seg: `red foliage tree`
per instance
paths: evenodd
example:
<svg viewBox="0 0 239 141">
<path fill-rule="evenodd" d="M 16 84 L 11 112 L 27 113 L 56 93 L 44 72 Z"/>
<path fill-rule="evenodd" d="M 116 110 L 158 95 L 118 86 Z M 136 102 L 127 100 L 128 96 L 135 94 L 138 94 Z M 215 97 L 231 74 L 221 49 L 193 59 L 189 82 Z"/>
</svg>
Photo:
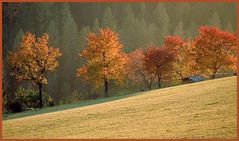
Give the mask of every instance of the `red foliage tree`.
<svg viewBox="0 0 239 141">
<path fill-rule="evenodd" d="M 174 71 L 177 76 L 181 82 L 185 77 L 189 77 L 189 76 L 194 74 L 193 66 L 195 65 L 195 58 L 194 47 L 192 41 L 188 40 L 184 41 L 180 36 L 166 36 L 164 40 L 164 46 L 170 50 L 174 52 L 175 58 L 175 60 L 173 64 Z"/>
<path fill-rule="evenodd" d="M 236 62 L 236 49 L 238 45 L 238 40 L 237 42 L 236 34 L 221 30 L 216 27 L 202 26 L 200 27 L 199 28 L 199 34 L 195 37 L 194 41 L 196 57 L 196 61 L 197 65 L 196 64 L 196 69 L 203 73 L 205 75 L 211 75 L 214 79 L 217 72 L 220 68 L 235 68 Z"/>
<path fill-rule="evenodd" d="M 146 67 L 144 63 L 145 54 L 143 49 L 137 49 L 128 54 L 129 61 L 128 66 L 128 75 L 131 80 L 133 80 L 137 83 L 144 83 L 148 89 L 151 89 L 152 83 L 155 78 L 154 74 L 148 72 Z"/>
<path fill-rule="evenodd" d="M 148 71 L 156 76 L 157 76 L 158 84 L 159 89 L 161 86 L 161 82 L 163 79 L 166 80 L 172 77 L 173 66 L 173 62 L 175 59 L 175 52 L 170 50 L 170 49 L 165 46 L 159 47 L 156 46 L 152 44 L 149 46 L 148 46 L 147 50 L 146 50 L 144 62 L 147 70 Z"/>
</svg>

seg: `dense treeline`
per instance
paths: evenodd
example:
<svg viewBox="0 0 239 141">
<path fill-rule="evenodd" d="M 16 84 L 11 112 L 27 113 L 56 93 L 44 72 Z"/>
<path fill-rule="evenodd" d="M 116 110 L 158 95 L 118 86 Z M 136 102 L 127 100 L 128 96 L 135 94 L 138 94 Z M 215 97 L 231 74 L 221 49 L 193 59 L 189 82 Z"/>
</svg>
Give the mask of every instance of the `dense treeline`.
<svg viewBox="0 0 239 141">
<path fill-rule="evenodd" d="M 3 58 L 4 62 L 3 67 L 3 96 L 6 100 L 4 107 L 7 107 L 8 105 L 15 96 L 16 89 L 21 86 L 30 89 L 35 88 L 32 84 L 25 82 L 16 82 L 9 74 L 9 68 L 5 61 L 9 52 L 17 49 L 24 33 L 29 32 L 33 33 L 37 36 L 41 36 L 44 32 L 49 34 L 49 45 L 55 48 L 59 48 L 63 55 L 59 59 L 59 67 L 53 72 L 47 73 L 48 85 L 42 88 L 58 103 L 63 103 L 72 102 L 79 97 L 81 100 L 100 97 L 104 91 L 99 91 L 102 87 L 96 89 L 92 83 L 85 82 L 83 79 L 76 77 L 76 70 L 88 61 L 77 54 L 85 49 L 86 45 L 86 35 L 91 32 L 96 32 L 101 28 L 109 28 L 118 34 L 120 42 L 123 46 L 123 51 L 127 53 L 131 52 L 140 47 L 141 49 L 132 54 L 140 54 L 149 44 L 159 47 L 164 44 L 164 37 L 167 35 L 179 35 L 184 40 L 194 38 L 197 34 L 197 28 L 201 25 L 212 25 L 231 32 L 235 32 L 235 13 L 236 9 L 234 3 L 142 3 L 4 3 L 3 8 Z M 112 80 L 107 79 L 107 83 L 111 88 L 109 95 L 116 93 L 117 88 L 124 89 L 129 89 L 129 91 L 139 91 L 139 86 L 129 79 L 123 85 L 119 86 Z M 152 79 L 151 75 L 147 75 L 147 79 L 143 81 L 151 88 Z M 159 52 L 165 52 L 162 48 Z M 133 58 L 139 55 L 132 55 Z M 174 68 L 178 64 L 173 64 Z M 151 52 L 147 48 L 147 52 Z M 156 75 L 160 78 L 160 74 Z"/>
</svg>

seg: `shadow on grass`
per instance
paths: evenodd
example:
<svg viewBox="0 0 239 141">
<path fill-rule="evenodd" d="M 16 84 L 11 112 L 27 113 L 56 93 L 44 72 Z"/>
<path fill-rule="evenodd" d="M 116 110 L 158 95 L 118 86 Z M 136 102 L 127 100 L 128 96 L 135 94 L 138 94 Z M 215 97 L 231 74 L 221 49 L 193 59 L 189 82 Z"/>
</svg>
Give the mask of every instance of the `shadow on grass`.
<svg viewBox="0 0 239 141">
<path fill-rule="evenodd" d="M 109 102 L 125 98 L 130 97 L 144 93 L 145 92 L 138 92 L 136 93 L 124 95 L 114 96 L 105 98 L 101 98 L 92 100 L 83 101 L 70 104 L 60 105 L 59 105 L 52 107 L 46 107 L 42 109 L 35 109 L 30 111 L 26 111 L 18 113 L 14 113 L 6 114 L 2 116 L 2 119 L 5 120 L 11 119 L 24 117 L 34 115 L 47 113 L 59 111 L 70 109 L 86 106 L 102 103 Z"/>
</svg>

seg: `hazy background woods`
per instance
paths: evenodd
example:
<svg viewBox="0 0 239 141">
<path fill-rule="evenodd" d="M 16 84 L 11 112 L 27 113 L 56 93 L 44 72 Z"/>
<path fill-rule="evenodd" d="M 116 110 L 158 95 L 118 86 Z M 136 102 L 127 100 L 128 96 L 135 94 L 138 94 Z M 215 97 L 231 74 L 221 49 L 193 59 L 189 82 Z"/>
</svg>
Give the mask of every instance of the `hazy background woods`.
<svg viewBox="0 0 239 141">
<path fill-rule="evenodd" d="M 3 6 L 3 96 L 8 95 L 9 98 L 14 98 L 14 92 L 20 85 L 26 88 L 34 88 L 30 82 L 18 82 L 10 77 L 8 67 L 5 63 L 6 57 L 9 51 L 15 50 L 18 46 L 24 32 L 31 32 L 37 35 L 40 35 L 45 32 L 49 33 L 50 37 L 50 46 L 60 48 L 63 54 L 60 58 L 60 63 L 58 68 L 48 76 L 48 85 L 45 85 L 43 89 L 57 102 L 65 98 L 66 99 L 75 96 L 79 96 L 81 100 L 89 99 L 103 96 L 102 86 L 96 90 L 94 87 L 76 76 L 76 70 L 86 61 L 77 54 L 85 47 L 85 36 L 90 31 L 95 32 L 100 27 L 108 27 L 118 32 L 121 42 L 124 46 L 124 51 L 129 52 L 136 48 L 143 48 L 148 44 L 152 42 L 160 46 L 165 35 L 180 35 L 185 39 L 194 37 L 197 33 L 197 27 L 200 25 L 215 25 L 224 30 L 228 30 L 234 32 L 236 29 L 236 3 L 193 3 L 4 3 Z M 140 86 L 135 86 L 131 83 L 127 81 L 124 85 L 119 86 L 110 80 L 110 88 L 109 92 L 110 96 L 129 93 L 135 91 L 141 91 Z"/>
</svg>

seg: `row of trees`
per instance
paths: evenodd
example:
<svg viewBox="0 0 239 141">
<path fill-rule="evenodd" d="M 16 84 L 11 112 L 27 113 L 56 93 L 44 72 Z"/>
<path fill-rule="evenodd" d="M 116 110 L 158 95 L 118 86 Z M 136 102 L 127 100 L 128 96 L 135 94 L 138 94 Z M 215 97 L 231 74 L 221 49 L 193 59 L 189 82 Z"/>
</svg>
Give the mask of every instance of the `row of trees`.
<svg viewBox="0 0 239 141">
<path fill-rule="evenodd" d="M 182 81 L 184 78 L 194 74 L 210 75 L 211 73 L 213 79 L 220 68 L 227 68 L 236 69 L 236 57 L 237 39 L 235 34 L 226 31 L 222 31 L 216 27 L 202 26 L 199 29 L 199 34 L 192 40 L 184 40 L 179 36 L 165 36 L 163 46 L 159 47 L 151 43 L 145 50 L 141 49 L 137 49 L 128 54 L 128 55 L 121 50 L 123 46 L 120 42 L 117 33 L 109 29 L 110 28 L 101 29 L 101 27 L 97 33 L 92 32 L 87 35 L 87 46 L 79 55 L 85 58 L 88 61 L 84 65 L 77 70 L 77 76 L 82 76 L 87 81 L 94 84 L 97 87 L 103 83 L 105 88 L 105 97 L 108 97 L 108 86 L 109 80 L 113 80 L 121 82 L 128 77 L 136 82 L 145 84 L 150 90 L 153 81 L 157 79 L 159 89 L 161 86 L 161 80 L 167 80 L 178 79 Z M 45 33 L 41 37 L 37 38 L 31 33 L 26 33 L 22 38 L 20 46 L 17 51 L 9 54 L 7 61 L 11 68 L 11 75 L 18 80 L 32 80 L 39 88 L 39 107 L 42 108 L 42 85 L 47 84 L 47 80 L 45 76 L 46 71 L 53 71 L 58 65 L 57 58 L 61 56 L 59 49 L 50 47 L 48 45 L 49 36 Z"/>
<path fill-rule="evenodd" d="M 57 104 L 64 98 L 67 99 L 74 95 L 82 95 L 81 100 L 89 99 L 95 93 L 101 96 L 100 87 L 97 90 L 93 89 L 93 83 L 86 83 L 81 79 L 75 78 L 75 70 L 80 66 L 85 64 L 86 60 L 78 57 L 77 53 L 83 50 L 86 45 L 85 36 L 91 32 L 97 32 L 99 28 L 104 28 L 109 27 L 113 30 L 119 33 L 119 40 L 124 46 L 121 50 L 128 53 L 137 48 L 145 49 L 150 41 L 160 47 L 163 43 L 163 37 L 168 34 L 173 35 L 179 35 L 184 39 L 197 35 L 197 26 L 205 24 L 217 26 L 224 30 L 235 31 L 235 5 L 232 3 L 153 3 L 3 3 L 3 92 L 4 101 L 8 101 L 5 107 L 15 99 L 15 93 L 17 88 L 22 87 L 32 90 L 35 86 L 24 81 L 20 82 L 15 81 L 9 74 L 10 69 L 6 63 L 7 54 L 11 51 L 15 51 L 19 44 L 24 33 L 28 31 L 39 37 L 46 32 L 50 35 L 49 42 L 52 47 L 56 47 L 60 49 L 63 55 L 59 59 L 59 67 L 55 72 L 45 74 L 49 84 L 42 89 L 49 94 Z M 109 85 L 112 89 L 108 93 L 113 95 L 118 87 L 113 81 L 109 81 Z M 121 88 L 129 89 L 134 91 L 139 90 L 132 85 L 126 85 Z"/>
<path fill-rule="evenodd" d="M 89 33 L 87 37 L 87 48 L 79 54 L 87 59 L 87 64 L 78 69 L 78 75 L 83 76 L 85 80 L 93 82 L 97 85 L 104 82 L 105 90 L 105 97 L 108 97 L 108 82 L 110 79 L 121 80 L 127 76 L 132 80 L 139 83 L 144 83 L 150 90 L 154 80 L 157 79 L 159 89 L 161 86 L 161 81 L 176 79 L 180 81 L 189 76 L 198 74 L 214 78 L 218 70 L 223 68 L 236 70 L 236 56 L 237 40 L 236 35 L 227 31 L 222 31 L 216 27 L 202 26 L 199 29 L 199 34 L 191 40 L 190 39 L 184 40 L 179 36 L 165 36 L 163 45 L 160 47 L 152 43 L 145 48 L 147 49 L 136 49 L 128 54 L 127 56 L 121 51 L 122 45 L 118 40 L 117 34 L 109 29 L 100 29 L 99 34 L 93 33 Z"/>
<path fill-rule="evenodd" d="M 131 61 L 129 70 L 130 78 L 140 83 L 144 82 L 148 89 L 151 89 L 151 84 L 157 77 L 159 89 L 161 86 L 161 80 L 167 81 L 168 80 L 177 79 L 180 83 L 185 78 L 194 75 L 201 75 L 214 78 L 219 69 L 230 69 L 236 71 L 236 48 L 237 46 L 236 35 L 225 31 L 222 31 L 215 27 L 201 26 L 199 29 L 199 34 L 192 40 L 184 40 L 179 36 L 166 36 L 164 39 L 164 44 L 160 47 L 153 45 L 149 45 L 146 50 L 138 49 L 130 53 L 130 61 Z"/>
</svg>

